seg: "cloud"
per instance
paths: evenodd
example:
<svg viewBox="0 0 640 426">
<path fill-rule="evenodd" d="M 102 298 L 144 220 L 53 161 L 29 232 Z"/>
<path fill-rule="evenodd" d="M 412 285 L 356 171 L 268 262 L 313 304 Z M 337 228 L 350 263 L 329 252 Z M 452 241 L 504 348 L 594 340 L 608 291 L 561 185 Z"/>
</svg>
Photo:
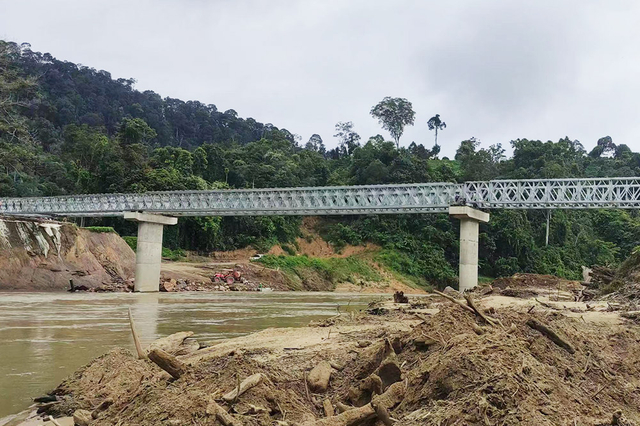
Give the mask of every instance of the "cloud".
<svg viewBox="0 0 640 426">
<path fill-rule="evenodd" d="M 0 0 L 0 38 L 31 42 L 35 50 L 48 51 L 57 57 L 111 72 L 114 77 L 136 78 L 138 89 L 156 91 L 162 95 L 216 104 L 220 110 L 235 109 L 242 116 L 272 123 L 301 135 L 305 142 L 312 133 L 319 133 L 328 145 L 334 145 L 333 126 L 337 121 L 353 121 L 364 139 L 378 133 L 388 136 L 368 113 L 372 106 L 386 96 L 404 97 L 413 102 L 416 113 L 416 126 L 406 129 L 401 144 L 415 142 L 431 145 L 434 137 L 425 123 L 437 112 L 449 125 L 439 136 L 444 155 L 452 156 L 460 141 L 474 135 L 486 144 L 501 142 L 505 146 L 513 138 L 558 139 L 567 135 L 590 147 L 605 134 L 640 151 L 639 131 L 640 83 L 636 82 L 640 64 L 636 53 L 640 38 L 640 5 L 632 1 L 555 1 L 515 2 L 504 0 L 437 2 L 418 0 L 326 0 L 319 2 L 300 0 L 218 0 L 214 1 L 140 0 L 135 2 L 119 0 L 24 0 L 20 1 Z"/>
</svg>

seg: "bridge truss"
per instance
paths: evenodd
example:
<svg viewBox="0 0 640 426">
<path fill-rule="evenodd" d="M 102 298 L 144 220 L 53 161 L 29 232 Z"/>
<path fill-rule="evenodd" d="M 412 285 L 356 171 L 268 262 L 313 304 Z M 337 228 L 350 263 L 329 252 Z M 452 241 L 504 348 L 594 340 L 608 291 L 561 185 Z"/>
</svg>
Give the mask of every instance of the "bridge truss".
<svg viewBox="0 0 640 426">
<path fill-rule="evenodd" d="M 137 211 L 178 216 L 305 215 L 398 214 L 447 212 L 450 205 L 464 204 L 483 209 L 549 209 L 640 208 L 640 178 L 624 178 L 613 178 L 526 180 L 498 180 L 458 184 L 450 183 L 432 183 L 388 185 L 263 189 L 153 192 L 138 194 L 106 194 L 21 198 L 0 198 L 0 215 L 87 216 L 122 216 L 125 211 Z"/>
</svg>

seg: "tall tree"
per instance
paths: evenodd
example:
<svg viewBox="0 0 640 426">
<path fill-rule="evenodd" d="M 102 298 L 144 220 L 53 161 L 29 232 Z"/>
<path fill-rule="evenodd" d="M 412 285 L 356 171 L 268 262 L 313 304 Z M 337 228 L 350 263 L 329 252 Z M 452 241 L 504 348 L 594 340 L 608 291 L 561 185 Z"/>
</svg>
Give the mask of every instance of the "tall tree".
<svg viewBox="0 0 640 426">
<path fill-rule="evenodd" d="M 313 134 L 308 141 L 305 146 L 306 149 L 317 152 L 324 155 L 326 151 L 326 149 L 323 143 L 321 136 L 317 134 Z"/>
<path fill-rule="evenodd" d="M 399 141 L 404 131 L 405 125 L 414 125 L 415 113 L 412 107 L 412 103 L 403 98 L 396 98 L 386 97 L 371 109 L 370 114 L 376 118 L 385 130 L 389 131 L 399 149 Z"/>
<path fill-rule="evenodd" d="M 350 122 L 340 122 L 335 125 L 336 134 L 333 136 L 338 138 L 340 142 L 340 146 L 344 152 L 348 155 L 352 154 L 354 149 L 359 146 L 359 142 L 361 138 L 360 135 L 353 130 L 354 124 Z"/>
<path fill-rule="evenodd" d="M 446 127 L 446 123 L 440 119 L 440 115 L 437 113 L 434 117 L 430 118 L 428 122 L 428 126 L 429 130 L 435 130 L 435 145 L 438 145 L 438 130 L 442 130 Z"/>
</svg>

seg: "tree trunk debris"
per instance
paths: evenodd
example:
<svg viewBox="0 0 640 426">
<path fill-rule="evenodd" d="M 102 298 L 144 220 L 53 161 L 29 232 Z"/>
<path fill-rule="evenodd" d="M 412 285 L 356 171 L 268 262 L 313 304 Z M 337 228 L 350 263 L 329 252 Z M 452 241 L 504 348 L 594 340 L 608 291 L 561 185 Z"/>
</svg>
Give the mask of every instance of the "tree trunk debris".
<svg viewBox="0 0 640 426">
<path fill-rule="evenodd" d="M 152 349 L 149 353 L 148 357 L 152 361 L 162 369 L 171 375 L 174 379 L 178 379 L 186 372 L 187 368 L 185 364 L 172 355 L 169 354 L 161 349 Z"/>
<path fill-rule="evenodd" d="M 129 308 L 128 311 L 130 326 L 134 342 L 138 358 L 139 359 L 145 359 L 146 357 L 141 345 L 135 326 L 131 311 L 131 308 Z"/>
<path fill-rule="evenodd" d="M 318 393 L 324 393 L 328 388 L 331 376 L 332 371 L 332 367 L 328 361 L 321 361 L 310 371 L 307 377 L 307 381 L 311 391 Z"/>
<path fill-rule="evenodd" d="M 206 409 L 206 413 L 211 416 L 213 416 L 225 426 L 242 426 L 242 422 L 237 420 L 222 407 L 213 400 L 210 400 Z"/>
<path fill-rule="evenodd" d="M 572 345 L 565 340 L 558 336 L 556 332 L 540 322 L 533 318 L 531 318 L 525 323 L 530 327 L 538 331 L 551 340 L 551 341 L 571 354 L 575 354 L 575 350 Z"/>
<path fill-rule="evenodd" d="M 241 395 L 250 389 L 260 384 L 267 377 L 262 373 L 257 373 L 248 377 L 241 382 L 240 385 L 229 392 L 222 397 L 225 401 L 230 402 L 234 400 Z"/>
</svg>

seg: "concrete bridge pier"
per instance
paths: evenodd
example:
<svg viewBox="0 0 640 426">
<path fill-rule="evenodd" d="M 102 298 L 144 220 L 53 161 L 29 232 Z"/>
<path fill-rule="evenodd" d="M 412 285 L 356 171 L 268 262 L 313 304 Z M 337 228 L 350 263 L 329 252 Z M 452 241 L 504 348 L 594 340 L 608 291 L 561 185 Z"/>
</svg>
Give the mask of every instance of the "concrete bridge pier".
<svg viewBox="0 0 640 426">
<path fill-rule="evenodd" d="M 173 225 L 177 224 L 177 218 L 153 214 L 137 212 L 124 212 L 124 219 L 138 222 L 138 231 L 136 257 L 135 284 L 134 292 L 158 292 L 161 266 L 163 230 L 164 225 Z"/>
<path fill-rule="evenodd" d="M 460 246 L 459 279 L 459 291 L 463 292 L 477 286 L 478 282 L 478 252 L 479 222 L 485 223 L 489 221 L 490 215 L 486 213 L 468 206 L 449 206 L 449 215 L 460 220 Z"/>
</svg>

